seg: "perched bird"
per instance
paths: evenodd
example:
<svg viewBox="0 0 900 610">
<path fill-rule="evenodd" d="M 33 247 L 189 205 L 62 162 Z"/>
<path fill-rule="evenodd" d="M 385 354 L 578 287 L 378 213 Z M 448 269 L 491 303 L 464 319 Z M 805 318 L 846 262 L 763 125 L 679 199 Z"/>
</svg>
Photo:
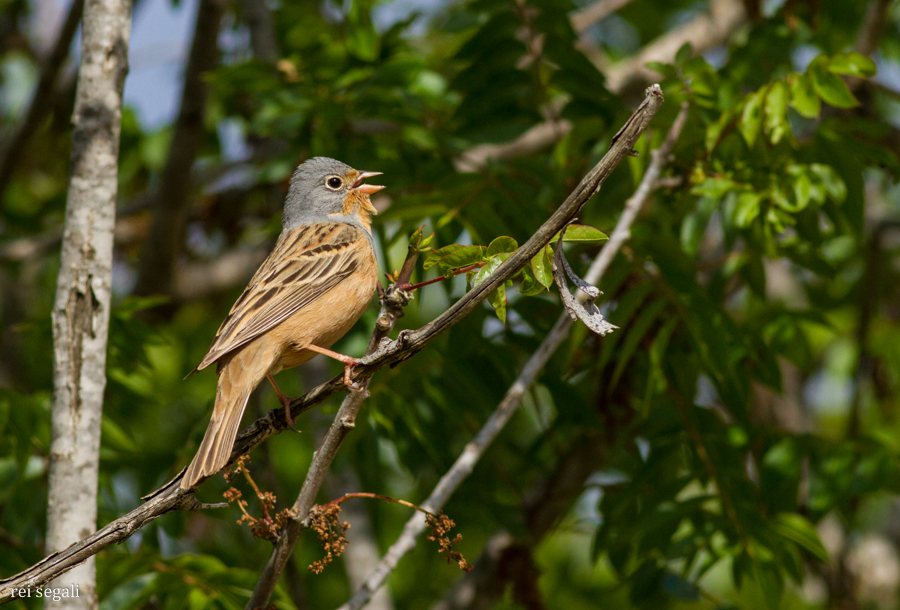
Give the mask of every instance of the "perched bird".
<svg viewBox="0 0 900 610">
<path fill-rule="evenodd" d="M 368 307 L 378 282 L 376 260 L 371 233 L 371 214 L 377 213 L 368 196 L 385 187 L 362 183 L 381 172 L 360 172 L 337 160 L 319 157 L 302 162 L 292 176 L 282 218 L 283 229 L 271 254 L 262 264 L 221 325 L 205 357 L 191 374 L 217 362 L 218 382 L 213 415 L 199 449 L 181 481 L 181 489 L 191 489 L 202 478 L 218 472 L 227 462 L 250 394 L 263 379 L 269 379 L 285 409 L 290 424 L 289 399 L 282 394 L 272 376 L 282 370 L 303 364 L 319 352 L 345 363 L 344 383 L 350 385 L 350 371 L 358 360 L 327 349 L 350 329 Z"/>
</svg>

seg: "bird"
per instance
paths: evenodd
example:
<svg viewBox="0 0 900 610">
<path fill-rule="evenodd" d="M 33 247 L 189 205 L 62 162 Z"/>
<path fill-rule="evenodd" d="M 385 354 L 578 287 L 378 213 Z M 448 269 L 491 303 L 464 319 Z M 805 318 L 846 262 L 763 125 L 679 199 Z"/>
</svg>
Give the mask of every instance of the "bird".
<svg viewBox="0 0 900 610">
<path fill-rule="evenodd" d="M 351 386 L 350 370 L 359 360 L 327 349 L 351 328 L 367 308 L 378 284 L 377 264 L 371 229 L 371 216 L 377 213 L 369 197 L 385 187 L 363 183 L 382 172 L 359 171 L 335 159 L 314 156 L 299 165 L 291 178 L 282 216 L 282 231 L 272 252 L 262 264 L 221 325 L 206 355 L 189 376 L 215 363 L 217 367 L 217 388 L 212 418 L 198 450 L 179 484 L 184 491 L 194 488 L 200 480 L 219 471 L 227 462 L 250 394 L 265 378 L 271 382 L 291 426 L 290 400 L 281 391 L 272 376 L 284 369 L 295 367 L 322 353 L 344 363 L 344 384 Z"/>
</svg>

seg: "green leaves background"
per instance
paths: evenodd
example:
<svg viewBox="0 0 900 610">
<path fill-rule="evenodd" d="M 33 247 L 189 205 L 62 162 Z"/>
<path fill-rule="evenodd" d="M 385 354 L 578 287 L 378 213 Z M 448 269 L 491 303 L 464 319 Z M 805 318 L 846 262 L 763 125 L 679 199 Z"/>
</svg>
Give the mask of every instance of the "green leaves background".
<svg viewBox="0 0 900 610">
<path fill-rule="evenodd" d="M 487 574 L 496 587 L 478 599 L 496 608 L 824 608 L 849 595 L 862 605 L 863 574 L 852 574 L 849 594 L 834 581 L 858 538 L 888 531 L 897 490 L 899 331 L 897 322 L 895 85 L 873 82 L 876 64 L 854 48 L 868 3 L 824 2 L 775 4 L 742 22 L 721 48 L 699 53 L 686 45 L 669 62 L 653 64 L 667 99 L 634 157 L 616 171 L 566 234 L 566 257 L 581 275 L 600 248 L 683 101 L 690 103 L 689 120 L 648 208 L 600 284 L 605 315 L 621 329 L 600 340 L 578 325 L 525 397 L 523 407 L 446 509 L 465 537 L 459 548 L 471 562 L 502 531 L 525 563 Z M 284 2 L 272 9 L 281 63 L 233 56 L 208 77 L 212 92 L 200 166 L 227 169 L 215 123 L 227 117 L 254 143 L 267 142 L 228 189 L 197 187 L 182 264 L 208 265 L 236 253 L 266 249 L 278 231 L 284 181 L 300 159 L 329 155 L 364 169 L 382 171 L 387 189 L 374 227 L 383 272 L 400 268 L 415 229 L 434 234 L 413 281 L 425 281 L 478 263 L 465 274 L 419 290 L 400 325 L 413 329 L 432 319 L 525 241 L 604 152 L 635 101 L 635 91 L 607 89 L 616 62 L 706 11 L 706 5 L 658 0 L 634 1 L 580 37 L 567 17 L 579 6 L 558 0 L 460 1 L 381 29 L 372 22 L 379 3 L 353 2 L 327 11 L 315 3 Z M 341 486 L 421 501 L 484 422 L 562 311 L 550 270 L 550 247 L 479 309 L 417 356 L 374 377 L 370 401 L 341 454 L 320 502 L 339 496 Z M 128 510 L 190 460 L 206 426 L 216 384 L 212 372 L 185 379 L 243 286 L 245 278 L 219 290 L 190 298 L 134 299 L 127 281 L 116 284 L 103 433 L 100 518 L 105 523 Z M 42 257 L 0 257 L 0 545 L 0 575 L 12 574 L 42 558 L 51 379 L 49 314 L 58 258 L 49 249 Z M 102 607 L 242 608 L 270 548 L 236 525 L 230 511 L 168 515 L 97 559 Z M 68 154 L 68 118 L 63 109 L 29 145 L 2 200 L 0 250 L 21 239 L 41 241 L 62 222 Z M 254 474 L 286 507 L 301 485 L 319 434 L 336 410 L 333 401 L 300 420 L 301 435 L 280 435 L 253 454 Z M 336 563 L 314 577 L 305 568 L 323 553 L 311 536 L 303 540 L 274 600 L 278 607 L 339 607 L 352 593 L 344 564 Z M 422 544 L 388 581 L 396 608 L 432 607 L 462 576 Z M 171 131 L 148 132 L 126 111 L 121 152 L 121 197 L 136 198 L 158 179 Z M 479 144 L 501 144 L 549 120 L 560 126 L 559 137 L 540 149 L 489 161 L 477 172 L 457 171 L 459 157 Z M 116 253 L 118 270 L 125 279 L 138 266 L 146 213 L 122 215 Z M 410 513 L 394 505 L 366 503 L 364 509 L 380 552 L 395 539 Z M 893 8 L 873 56 L 884 74 L 897 67 L 900 44 Z M 295 396 L 338 369 L 327 362 L 279 378 L 283 390 Z M 375 306 L 336 349 L 361 355 L 376 315 Z M 264 387 L 250 403 L 251 417 L 279 405 Z M 218 502 L 225 483 L 207 482 L 200 499 Z M 818 533 L 836 525 L 845 540 L 836 550 Z M 32 7 L 6 3 L 0 10 L 12 17 Z M 808 584 L 824 589 L 824 601 L 807 597 Z"/>
</svg>

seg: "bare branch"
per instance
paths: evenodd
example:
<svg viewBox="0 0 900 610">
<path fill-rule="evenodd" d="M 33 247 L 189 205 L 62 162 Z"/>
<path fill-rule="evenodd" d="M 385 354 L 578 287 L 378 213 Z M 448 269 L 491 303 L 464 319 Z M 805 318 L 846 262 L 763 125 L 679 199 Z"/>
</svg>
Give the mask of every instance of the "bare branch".
<svg viewBox="0 0 900 610">
<path fill-rule="evenodd" d="M 194 36 L 186 68 L 180 109 L 162 175 L 160 188 L 154 206 L 154 219 L 149 237 L 144 247 L 135 292 L 139 294 L 170 294 L 172 286 L 175 265 L 183 243 L 191 183 L 191 170 L 205 134 L 205 110 L 208 87 L 203 75 L 215 68 L 218 60 L 217 40 L 225 5 L 224 0 L 201 0 L 198 9 Z"/>
<path fill-rule="evenodd" d="M 500 144 L 485 144 L 476 146 L 463 153 L 454 163 L 458 172 L 476 172 L 485 168 L 489 161 L 503 160 L 525 155 L 545 147 L 560 140 L 571 131 L 572 125 L 570 121 L 562 119 L 555 121 L 549 121 L 536 125 L 513 141 Z"/>
<path fill-rule="evenodd" d="M 242 248 L 226 252 L 207 262 L 198 262 L 180 265 L 176 270 L 173 289 L 173 298 L 180 301 L 189 301 L 220 292 L 241 284 L 246 283 L 268 254 L 268 248 L 261 247 L 252 249 Z"/>
<path fill-rule="evenodd" d="M 486 450 L 513 415 L 526 392 L 556 350 L 568 336 L 572 323 L 567 313 L 563 312 L 548 335 L 528 361 L 492 415 L 442 478 L 421 507 L 433 513 L 440 510 L 471 472 Z M 660 175 L 687 119 L 688 107 L 685 102 L 659 150 L 653 151 L 651 161 L 635 194 L 626 202 L 624 210 L 609 240 L 586 274 L 587 283 L 596 284 L 630 235 L 630 227 L 650 198 Z M 340 610 L 357 610 L 366 604 L 375 591 L 379 589 L 404 555 L 415 547 L 416 539 L 425 529 L 425 525 L 420 518 L 411 518 L 395 543 L 391 546 L 378 566 L 365 583 Z M 579 299 L 583 301 L 588 296 L 579 292 Z"/>
<path fill-rule="evenodd" d="M 362 382 L 380 369 L 403 361 L 413 356 L 436 337 L 454 325 L 476 308 L 490 293 L 525 266 L 598 190 L 602 182 L 629 153 L 663 102 L 662 90 L 655 85 L 648 89 L 645 99 L 629 120 L 621 136 L 560 207 L 538 230 L 534 235 L 483 281 L 432 322 L 415 331 L 402 331 L 396 341 L 382 340 L 376 351 L 353 370 L 352 380 Z M 0 581 L 0 604 L 10 601 L 13 588 L 38 587 L 82 562 L 110 545 L 123 541 L 147 523 L 170 511 L 195 509 L 200 505 L 190 491 L 181 490 L 179 486 L 183 471 L 171 481 L 145 498 L 144 504 L 63 551 L 52 555 L 17 575 Z M 277 409 L 256 421 L 237 437 L 229 463 L 288 427 L 283 409 Z M 291 402 L 291 413 L 294 418 L 344 388 L 341 374 Z M 330 443 L 346 434 L 346 424 L 353 420 L 346 420 L 338 425 Z M 327 448 L 322 447 L 323 463 Z"/>
<path fill-rule="evenodd" d="M 571 14 L 570 19 L 572 26 L 576 33 L 581 34 L 593 24 L 602 20 L 611 14 L 629 4 L 633 0 L 598 0 L 598 1 Z"/>
<path fill-rule="evenodd" d="M 649 62 L 672 62 L 679 48 L 688 42 L 693 48 L 694 54 L 700 54 L 712 48 L 722 45 L 736 30 L 748 21 L 744 5 L 740 0 L 709 0 L 709 15 L 702 14 L 689 23 L 673 29 L 647 45 L 634 55 L 604 70 L 607 78 L 607 88 L 620 95 L 626 95 L 658 77 L 657 73 L 644 66 Z"/>
<path fill-rule="evenodd" d="M 878 46 L 882 38 L 887 20 L 886 16 L 891 0 L 871 0 L 867 8 L 856 42 L 856 51 L 867 56 L 871 56 Z"/>
<path fill-rule="evenodd" d="M 692 21 L 672 30 L 648 44 L 632 57 L 610 66 L 601 66 L 606 77 L 608 90 L 618 95 L 632 97 L 642 86 L 658 77 L 656 73 L 644 66 L 652 60 L 671 64 L 678 49 L 685 43 L 691 43 L 695 54 L 699 54 L 725 43 L 733 33 L 748 21 L 743 3 L 739 0 L 710 0 L 710 14 L 702 14 Z M 490 161 L 504 160 L 531 153 L 546 147 L 562 139 L 571 129 L 571 123 L 565 120 L 541 122 L 514 140 L 506 143 L 479 145 L 465 152 L 455 163 L 457 171 L 479 171 L 485 168 Z"/>
<path fill-rule="evenodd" d="M 66 60 L 81 18 L 84 6 L 84 0 L 73 0 L 53 47 L 42 64 L 39 79 L 27 111 L 11 133 L 0 141 L 0 201 L 12 175 L 15 164 L 19 158 L 23 147 L 47 116 L 52 108 L 54 100 L 53 92 L 60 72 Z"/>
</svg>

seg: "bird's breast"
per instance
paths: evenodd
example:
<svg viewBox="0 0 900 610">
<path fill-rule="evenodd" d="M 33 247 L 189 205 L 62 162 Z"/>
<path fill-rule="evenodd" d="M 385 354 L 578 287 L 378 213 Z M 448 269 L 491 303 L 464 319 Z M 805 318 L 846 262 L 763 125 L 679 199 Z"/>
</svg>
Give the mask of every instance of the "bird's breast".
<svg viewBox="0 0 900 610">
<path fill-rule="evenodd" d="M 305 348 L 311 344 L 319 347 L 328 348 L 345 335 L 363 314 L 370 304 L 378 282 L 377 265 L 374 252 L 369 249 L 369 260 L 341 282 L 279 325 L 278 329 L 282 342 L 282 356 L 278 359 L 270 372 L 273 374 L 281 370 L 294 367 L 311 359 L 317 354 Z"/>
</svg>

